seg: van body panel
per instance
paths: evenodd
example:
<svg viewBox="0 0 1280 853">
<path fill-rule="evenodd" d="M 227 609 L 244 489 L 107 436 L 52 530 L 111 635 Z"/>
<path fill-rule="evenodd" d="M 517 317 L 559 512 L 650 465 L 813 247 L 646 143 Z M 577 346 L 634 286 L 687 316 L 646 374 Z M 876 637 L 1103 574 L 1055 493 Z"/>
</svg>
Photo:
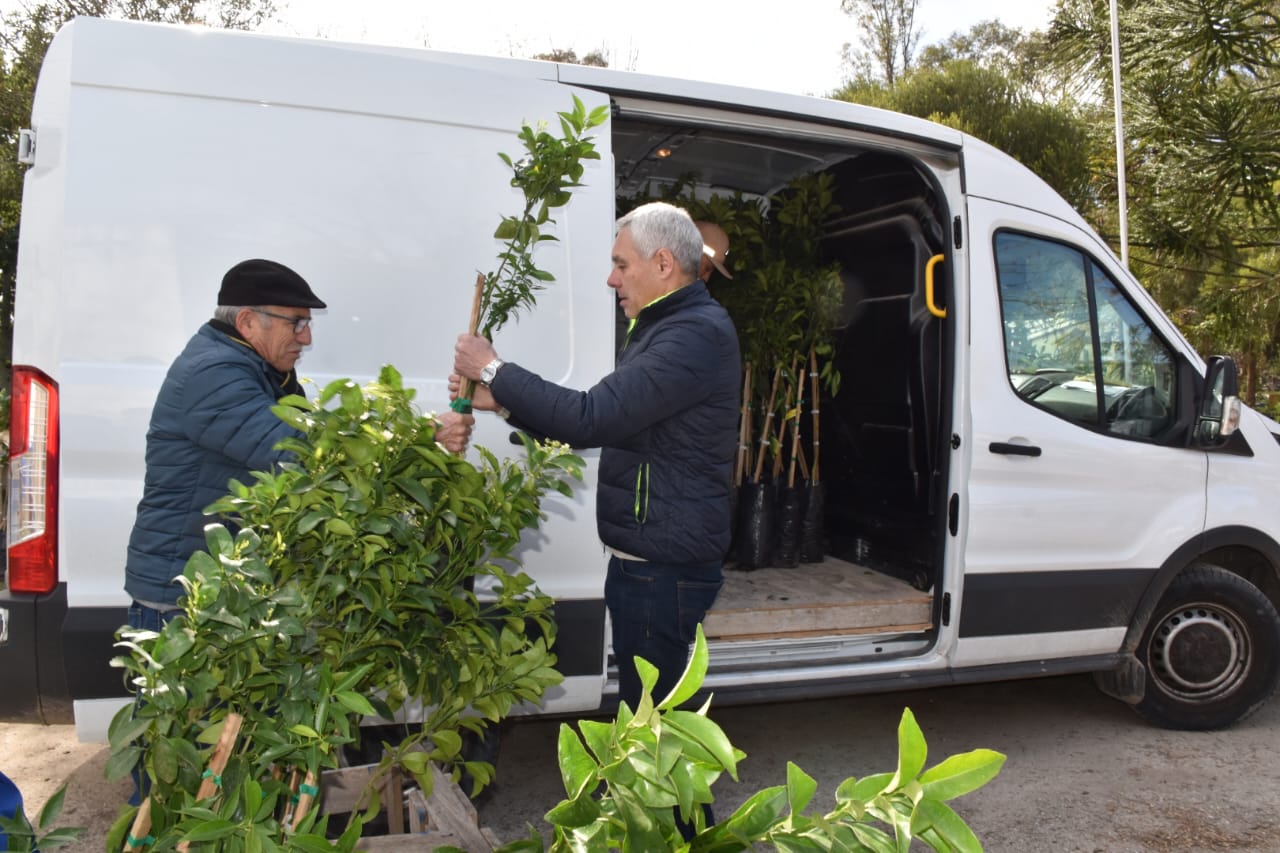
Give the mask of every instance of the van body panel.
<svg viewBox="0 0 1280 853">
<path fill-rule="evenodd" d="M 1120 648 L 1125 636 L 1125 626 L 1089 630 L 1062 632 L 1043 632 L 987 637 L 976 637 L 961 639 L 952 662 L 956 669 L 983 667 L 1011 668 L 1011 664 L 1114 654 Z"/>
<path fill-rule="evenodd" d="M 686 104 L 698 109 L 713 105 L 731 105 L 738 114 L 787 117 L 803 121 L 815 130 L 825 125 L 865 130 L 883 138 L 915 141 L 955 151 L 960 149 L 965 139 L 962 133 L 951 128 L 911 116 L 864 105 L 822 98 L 791 95 L 729 85 L 654 76 L 583 65 L 560 64 L 557 77 L 564 83 L 608 92 L 621 99 L 629 97 L 647 97 L 672 104 Z"/>
<path fill-rule="evenodd" d="M 1016 311 L 1046 311 L 1040 321 L 1046 336 L 1057 333 L 1049 326 L 1066 322 L 1047 313 L 1055 308 L 1029 298 L 1024 305 L 1003 304 L 996 235 L 1007 231 L 1045 242 L 1048 250 L 1071 248 L 1121 281 L 1108 255 L 1098 255 L 1080 230 L 1056 218 L 971 196 L 969 200 L 971 304 L 974 342 L 970 372 L 973 457 L 967 483 L 969 532 L 965 563 L 966 587 L 960 605 L 963 614 L 958 661 L 987 662 L 990 657 L 965 652 L 978 624 L 989 624 L 992 618 L 970 608 L 969 594 L 986 598 L 981 610 L 999 601 L 1049 620 L 1062 613 L 1064 589 L 1078 589 L 1096 600 L 1075 612 L 1101 614 L 1118 647 L 1147 579 L 1176 547 L 1204 530 L 1208 457 L 1202 450 L 1141 440 L 1070 421 L 1039 400 L 1023 399 L 1012 383 L 1015 370 L 1006 351 L 1006 329 Z M 1026 261 L 1027 288 L 1042 286 L 1034 277 L 1055 274 L 1050 260 L 1033 269 L 1037 256 Z M 1000 454 L 994 448 L 1011 443 L 1037 451 L 1035 456 Z M 1128 581 L 1095 583 L 1086 580 L 1115 572 Z M 1081 392 L 1090 404 L 1096 399 L 1096 386 L 1089 384 Z M 1075 626 L 1082 631 L 1105 627 L 1086 623 Z M 1060 653 L 1072 653 L 1067 643 L 1057 645 Z M 1172 351 L 1180 352 L 1178 340 L 1167 343 Z M 1053 581 L 1052 572 L 1070 575 Z"/>
<path fill-rule="evenodd" d="M 142 454 L 151 405 L 167 367 L 211 309 L 221 273 L 240 258 L 306 252 L 306 262 L 287 256 L 330 305 L 316 316 L 316 345 L 305 354 L 298 372 L 321 386 L 338 376 L 373 377 L 384 362 L 397 365 L 427 411 L 445 409 L 452 340 L 468 312 L 475 271 L 496 264 L 496 242 L 488 239 L 501 214 L 518 209 L 519 193 L 508 186 L 499 150 L 518 156 L 512 131 L 529 116 L 548 116 L 568 106 L 563 86 L 534 79 L 509 78 L 310 44 L 235 39 L 236 63 L 227 63 L 222 33 L 89 20 L 72 23 L 58 40 L 75 44 L 70 104 L 61 115 L 38 98 L 38 139 L 65 137 L 67 182 L 62 230 L 64 269 L 47 282 L 55 291 L 39 303 L 65 305 L 34 358 L 68 380 L 63 403 L 65 525 L 79 534 L 64 538 L 63 564 L 72 607 L 128 603 L 115 575 L 99 570 L 103 555 L 122 555 L 141 485 Z M 516 325 L 503 332 L 504 353 L 559 382 L 589 386 L 609 362 L 609 342 L 572 331 L 611 322 L 612 298 L 605 284 L 613 204 L 606 131 L 598 141 L 604 160 L 588 163 L 584 183 L 558 224 L 576 235 L 573 243 L 548 244 L 539 261 L 558 279 L 540 298 L 542 332 Z M 553 558 L 536 570 L 547 536 L 581 541 L 583 555 L 594 545 L 592 472 L 572 502 L 558 502 L 543 530 L 526 542 L 527 564 L 544 587 L 567 599 L 598 598 L 604 564 L 591 573 Z M 505 455 L 513 453 L 504 423 L 482 417 L 475 440 Z M 112 301 L 132 305 L 131 321 L 149 333 L 132 334 L 94 319 Z M 156 54 L 173 58 L 174 75 L 154 76 Z M 442 197 L 455 209 L 445 218 L 430 213 Z M 361 93 L 387 98 L 354 111 Z M 605 102 L 595 92 L 579 93 L 591 107 Z M 26 358 L 30 336 L 15 344 Z M 271 73 L 287 59 L 291 74 Z M 315 180 L 297 182 L 299 168 Z M 157 78 L 173 92 L 155 91 Z"/>
<path fill-rule="evenodd" d="M 425 412 L 445 410 L 453 340 L 468 316 L 476 270 L 497 266 L 498 243 L 490 237 L 501 215 L 518 212 L 522 200 L 497 152 L 521 156 L 515 129 L 571 106 L 566 86 L 532 76 L 512 77 L 317 44 L 192 29 L 79 19 L 61 30 L 48 54 L 33 111 L 37 161 L 27 175 L 15 357 L 39 366 L 61 384 L 62 461 L 60 570 L 70 608 L 118 608 L 124 622 L 123 561 L 142 481 L 146 431 L 155 397 L 168 366 L 200 324 L 210 317 L 222 272 L 244 257 L 275 257 L 299 270 L 330 307 L 316 313 L 315 345 L 304 354 L 298 373 L 319 388 L 338 377 L 373 378 L 384 363 L 396 364 Z M 594 330 L 611 326 L 615 301 L 606 285 L 614 201 L 607 125 L 595 140 L 603 159 L 589 162 L 572 206 L 557 217 L 557 231 L 575 236 L 540 248 L 539 263 L 557 278 L 540 297 L 537 323 L 511 324 L 498 339 L 505 355 L 561 383 L 589 387 L 608 370 L 613 343 Z M 521 543 L 522 564 L 552 596 L 602 609 L 604 556 L 594 532 L 594 468 L 599 452 L 588 450 L 584 483 L 569 500 L 548 501 L 546 522 Z M 598 705 L 604 664 L 602 616 L 585 638 L 563 637 L 573 648 L 597 650 L 593 670 L 563 692 L 575 709 Z M 521 455 L 503 421 L 479 418 L 474 440 L 503 456 Z M 576 94 L 591 108 L 608 103 L 602 95 L 584 89 Z M 110 651 L 110 633 L 97 638 Z"/>
<path fill-rule="evenodd" d="M 1253 457 L 1224 453 L 1209 454 L 1208 488 L 1213 497 L 1207 508 L 1206 527 L 1210 529 L 1231 526 L 1260 530 L 1274 530 L 1280 498 L 1280 482 L 1273 472 L 1280 463 L 1280 443 L 1276 436 L 1280 433 L 1280 425 L 1248 407 L 1241 412 L 1239 429 L 1247 441 Z M 1260 500 L 1259 495 L 1269 495 L 1273 500 Z"/>
</svg>

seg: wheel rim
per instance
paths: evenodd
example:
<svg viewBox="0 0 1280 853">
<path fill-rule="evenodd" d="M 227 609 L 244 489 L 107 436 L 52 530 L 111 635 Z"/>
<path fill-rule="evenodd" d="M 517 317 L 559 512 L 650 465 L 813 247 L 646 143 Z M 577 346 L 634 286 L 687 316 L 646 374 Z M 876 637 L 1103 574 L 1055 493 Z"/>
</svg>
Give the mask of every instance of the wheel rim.
<svg viewBox="0 0 1280 853">
<path fill-rule="evenodd" d="M 1164 691 L 1181 699 L 1203 703 L 1217 700 L 1235 691 L 1247 677 L 1252 655 L 1248 634 L 1239 618 L 1231 611 L 1215 604 L 1197 603 L 1182 606 L 1167 613 L 1154 628 L 1148 655 L 1148 670 Z"/>
</svg>

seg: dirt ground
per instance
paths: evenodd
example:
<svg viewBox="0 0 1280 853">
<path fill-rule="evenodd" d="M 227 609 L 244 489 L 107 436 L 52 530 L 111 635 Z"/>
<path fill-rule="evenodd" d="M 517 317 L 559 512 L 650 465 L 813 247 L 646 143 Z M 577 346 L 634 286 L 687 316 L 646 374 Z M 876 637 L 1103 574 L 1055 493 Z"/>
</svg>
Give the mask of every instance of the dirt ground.
<svg viewBox="0 0 1280 853">
<path fill-rule="evenodd" d="M 1004 772 L 985 788 L 952 803 L 990 851 L 1280 851 L 1280 699 L 1230 731 L 1208 733 L 1172 732 L 1151 727 L 1122 705 L 1097 693 L 1087 676 L 713 710 L 713 716 L 748 757 L 741 766 L 741 783 L 726 779 L 717 784 L 717 816 L 723 818 L 758 789 L 784 783 L 786 761 L 793 761 L 819 781 L 816 809 L 831 807 L 836 786 L 845 778 L 892 770 L 896 760 L 896 728 L 903 706 L 911 707 L 928 740 L 931 766 L 951 754 L 983 746 L 1008 755 Z M 0 725 L 0 768 L 21 785 L 31 815 L 62 782 L 69 784 L 62 824 L 88 827 L 88 833 L 69 852 L 103 851 L 102 837 L 128 793 L 128 782 L 104 783 L 105 746 L 76 743 L 72 728 Z M 555 755 L 556 721 L 514 723 L 505 735 L 494 795 L 481 806 L 481 819 L 502 841 L 516 840 L 563 796 Z"/>
</svg>

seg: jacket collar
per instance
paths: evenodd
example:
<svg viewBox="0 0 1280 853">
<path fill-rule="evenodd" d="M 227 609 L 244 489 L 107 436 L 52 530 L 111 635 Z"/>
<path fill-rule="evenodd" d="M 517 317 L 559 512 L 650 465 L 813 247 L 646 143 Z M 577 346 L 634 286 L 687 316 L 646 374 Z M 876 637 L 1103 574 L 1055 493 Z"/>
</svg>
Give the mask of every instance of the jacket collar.
<svg viewBox="0 0 1280 853">
<path fill-rule="evenodd" d="M 211 319 L 206 325 L 216 336 L 225 338 L 231 344 L 246 349 L 260 365 L 273 386 L 279 390 L 279 396 L 294 394 L 306 395 L 294 369 L 283 374 L 273 367 L 243 338 L 235 327 L 217 319 Z"/>
<path fill-rule="evenodd" d="M 709 292 L 701 279 L 697 279 L 689 284 L 661 296 L 642 308 L 638 315 L 629 322 L 628 335 L 641 323 L 648 324 L 677 311 L 692 302 L 697 301 Z"/>
</svg>

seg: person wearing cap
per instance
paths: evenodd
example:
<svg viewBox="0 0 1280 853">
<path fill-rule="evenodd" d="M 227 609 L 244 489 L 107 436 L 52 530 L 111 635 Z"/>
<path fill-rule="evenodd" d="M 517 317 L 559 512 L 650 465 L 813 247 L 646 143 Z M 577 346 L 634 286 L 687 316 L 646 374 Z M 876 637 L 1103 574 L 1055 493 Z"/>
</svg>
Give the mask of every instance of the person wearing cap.
<svg viewBox="0 0 1280 853">
<path fill-rule="evenodd" d="M 615 369 L 587 392 L 555 385 L 517 364 L 503 361 L 484 337 L 459 335 L 450 387 L 456 395 L 462 376 L 480 382 L 471 398 L 475 409 L 504 412 L 514 426 L 579 447 L 601 447 L 596 512 L 598 534 L 609 555 L 605 589 L 619 678 L 619 698 L 635 710 L 642 690 L 633 658 L 641 656 L 660 670 L 653 697 L 659 702 L 682 675 L 697 626 L 711 606 L 722 583 L 722 563 L 729 544 L 732 465 L 737 444 L 740 374 L 739 344 L 732 321 L 699 277 L 704 241 L 686 210 L 658 201 L 638 207 L 618 221 L 609 283 L 630 323 Z"/>
<path fill-rule="evenodd" d="M 704 221 L 700 221 L 695 223 L 702 238 L 703 244 L 703 255 L 700 262 L 699 277 L 702 281 L 709 283 L 712 272 L 717 271 L 725 278 L 729 280 L 733 279 L 725 265 L 729 248 L 729 239 L 723 228 L 717 224 Z"/>
<path fill-rule="evenodd" d="M 205 547 L 204 528 L 209 521 L 202 509 L 228 493 L 230 480 L 251 483 L 250 471 L 269 470 L 289 455 L 275 446 L 285 437 L 300 434 L 270 411 L 281 397 L 305 394 L 294 369 L 304 349 L 312 344 L 311 311 L 327 307 L 300 275 L 282 263 L 253 258 L 234 265 L 223 277 L 213 318 L 202 326 L 169 368 L 154 406 L 146 439 L 144 488 L 127 549 L 125 591 L 133 598 L 128 617 L 129 627 L 155 630 L 179 612 L 177 601 L 184 590 L 174 579 L 182 574 L 189 556 Z M 464 449 L 474 418 L 450 412 L 442 417 L 436 439 L 456 453 Z"/>
</svg>

